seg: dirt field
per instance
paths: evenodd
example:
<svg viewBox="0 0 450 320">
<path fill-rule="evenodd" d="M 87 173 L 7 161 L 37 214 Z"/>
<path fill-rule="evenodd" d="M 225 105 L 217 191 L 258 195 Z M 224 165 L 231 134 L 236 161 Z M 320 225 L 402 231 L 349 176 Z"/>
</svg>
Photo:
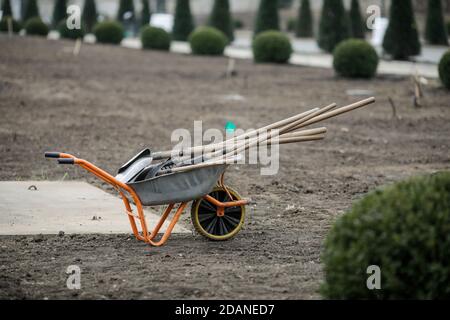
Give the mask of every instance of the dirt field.
<svg viewBox="0 0 450 320">
<path fill-rule="evenodd" d="M 280 172 L 275 176 L 261 176 L 257 166 L 241 166 L 230 169 L 226 181 L 243 195 L 254 200 L 248 211 L 245 227 L 237 237 L 227 242 L 210 242 L 197 235 L 174 235 L 164 247 L 153 248 L 137 241 L 130 235 L 14 236 L 0 237 L 0 298 L 156 298 L 307 299 L 320 297 L 318 290 L 323 277 L 320 257 L 323 241 L 333 221 L 367 192 L 379 186 L 411 176 L 450 168 L 450 94 L 433 82 L 426 89 L 426 107 L 419 109 L 412 108 L 411 83 L 408 78 L 380 77 L 373 81 L 350 81 L 335 78 L 333 71 L 292 66 L 256 65 L 249 61 L 237 61 L 238 76 L 232 79 L 223 78 L 227 63 L 226 58 L 208 58 L 140 51 L 110 46 L 84 45 L 78 58 L 70 54 L 72 42 L 0 36 L 0 180 L 47 179 L 51 180 L 68 179 L 86 180 L 108 191 L 113 191 L 80 169 L 58 166 L 42 157 L 45 150 L 57 150 L 70 152 L 87 159 L 112 172 L 143 147 L 150 146 L 155 150 L 169 148 L 171 131 L 177 128 L 193 129 L 193 120 L 203 120 L 205 128 L 222 128 L 227 120 L 234 121 L 241 129 L 261 126 L 310 108 L 335 102 L 341 105 L 361 99 L 345 94 L 348 89 L 366 89 L 374 91 L 378 103 L 369 107 L 326 122 L 329 132 L 326 140 L 281 148 Z M 66 288 L 66 267 L 74 263 L 82 269 L 82 290 L 72 291 Z M 388 96 L 394 99 L 401 120 L 393 121 Z M 189 214 L 185 214 L 182 222 L 190 228 Z"/>
</svg>

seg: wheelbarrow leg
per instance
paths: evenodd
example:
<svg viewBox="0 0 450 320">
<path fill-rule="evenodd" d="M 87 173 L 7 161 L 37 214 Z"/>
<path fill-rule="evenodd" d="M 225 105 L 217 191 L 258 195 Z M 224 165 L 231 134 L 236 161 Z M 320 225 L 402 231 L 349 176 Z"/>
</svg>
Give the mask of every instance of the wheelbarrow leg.
<svg viewBox="0 0 450 320">
<path fill-rule="evenodd" d="M 156 242 L 153 240 L 174 207 L 174 204 L 170 204 L 159 221 L 152 233 L 149 234 L 142 204 L 138 196 L 134 190 L 108 173 L 89 162 L 83 159 L 80 159 L 70 154 L 55 152 L 48 152 L 44 154 L 46 158 L 56 158 L 60 164 L 65 164 L 78 165 L 114 187 L 119 193 L 123 200 L 133 233 L 138 240 L 144 241 L 154 246 L 161 246 L 167 241 L 180 216 L 184 210 L 188 202 L 184 202 L 180 204 L 166 231 L 160 240 Z M 133 200 L 136 206 L 137 214 L 133 213 L 128 196 L 125 194 L 128 194 Z M 136 219 L 139 220 L 142 231 L 139 231 Z"/>
<path fill-rule="evenodd" d="M 172 209 L 174 205 L 173 204 L 168 207 L 161 218 L 152 235 L 148 236 L 146 239 L 147 242 L 154 246 L 162 246 L 167 240 L 171 234 L 172 231 L 178 221 L 180 216 L 184 210 L 187 204 L 187 202 L 185 202 L 180 204 L 171 221 L 167 229 L 161 239 L 157 242 L 153 241 L 152 239 L 154 238 L 169 214 Z"/>
</svg>

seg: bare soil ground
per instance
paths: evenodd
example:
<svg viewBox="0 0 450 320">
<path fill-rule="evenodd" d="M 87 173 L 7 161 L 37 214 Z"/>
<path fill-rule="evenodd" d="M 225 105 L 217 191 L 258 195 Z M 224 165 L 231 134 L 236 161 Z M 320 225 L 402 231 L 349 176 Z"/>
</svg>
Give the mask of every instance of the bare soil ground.
<svg viewBox="0 0 450 320">
<path fill-rule="evenodd" d="M 346 89 L 373 89 L 377 104 L 327 122 L 329 133 L 326 140 L 281 148 L 280 172 L 275 176 L 260 176 L 258 166 L 240 166 L 229 170 L 226 182 L 255 203 L 249 207 L 245 228 L 234 239 L 224 242 L 210 242 L 197 235 L 173 235 L 165 247 L 154 248 L 137 241 L 130 235 L 5 236 L 0 238 L 0 298 L 230 298 L 234 299 L 251 298 L 299 299 L 320 298 L 318 291 L 323 277 L 320 255 L 324 239 L 332 223 L 360 197 L 379 186 L 415 175 L 450 169 L 450 94 L 432 82 L 426 89 L 426 108 L 412 108 L 412 86 L 409 78 L 380 77 L 372 81 L 351 81 L 336 78 L 331 70 L 275 65 L 256 65 L 249 61 L 237 61 L 238 76 L 232 79 L 223 78 L 228 59 L 140 51 L 105 45 L 84 45 L 78 58 L 70 54 L 72 42 L 0 36 L 0 180 L 46 179 L 69 179 L 86 180 L 108 191 L 112 190 L 80 169 L 60 166 L 43 158 L 43 151 L 56 150 L 70 152 L 91 161 L 110 172 L 115 172 L 119 166 L 143 147 L 150 146 L 155 150 L 169 148 L 171 131 L 177 128 L 193 129 L 193 120 L 203 120 L 205 128 L 222 128 L 227 120 L 233 120 L 241 129 L 258 127 L 310 108 L 336 102 L 341 105 L 356 101 L 360 97 L 348 97 Z M 66 267 L 73 264 L 81 266 L 82 289 L 74 292 L 66 288 Z M 394 98 L 401 120 L 393 120 L 388 97 Z M 185 214 L 182 222 L 189 227 L 189 214 Z M 239 94 L 244 99 L 233 99 Z"/>
</svg>

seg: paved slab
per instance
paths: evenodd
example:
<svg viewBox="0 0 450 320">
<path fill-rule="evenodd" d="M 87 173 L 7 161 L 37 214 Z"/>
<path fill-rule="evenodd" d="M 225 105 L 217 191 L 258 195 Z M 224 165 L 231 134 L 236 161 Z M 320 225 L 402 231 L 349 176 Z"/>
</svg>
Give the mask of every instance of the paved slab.
<svg viewBox="0 0 450 320">
<path fill-rule="evenodd" d="M 408 76 L 416 74 L 429 78 L 438 78 L 438 70 L 436 64 L 420 62 L 394 61 L 381 60 L 377 70 L 378 74 Z M 315 49 L 314 43 L 310 41 L 310 46 L 294 52 L 291 56 L 290 63 L 297 65 L 326 68 L 332 68 L 333 59 L 331 55 Z M 224 54 L 230 58 L 241 59 L 252 59 L 253 55 L 251 50 L 247 45 L 245 41 L 241 41 L 236 45 L 228 46 L 225 50 Z M 188 43 L 177 41 L 172 41 L 170 51 L 178 53 L 187 54 L 192 53 Z M 122 46 L 134 49 L 140 49 L 141 45 L 140 40 L 136 38 L 129 38 L 122 41 Z M 303 45 L 296 42 L 293 44 L 299 49 Z M 439 52 L 439 48 L 434 51 Z"/>
<path fill-rule="evenodd" d="M 35 181 L 1 181 L 0 186 L 0 235 L 55 234 L 61 231 L 69 234 L 104 233 L 132 233 L 127 215 L 123 213 L 125 209 L 122 200 L 84 182 L 71 181 L 63 182 Z M 153 227 L 159 219 L 158 215 L 146 209 L 147 222 L 149 227 Z M 172 233 L 185 233 L 191 232 L 177 223 Z M 32 185 L 36 186 L 37 190 L 28 189 Z M 168 223 L 167 221 L 161 232 L 165 230 Z"/>
</svg>

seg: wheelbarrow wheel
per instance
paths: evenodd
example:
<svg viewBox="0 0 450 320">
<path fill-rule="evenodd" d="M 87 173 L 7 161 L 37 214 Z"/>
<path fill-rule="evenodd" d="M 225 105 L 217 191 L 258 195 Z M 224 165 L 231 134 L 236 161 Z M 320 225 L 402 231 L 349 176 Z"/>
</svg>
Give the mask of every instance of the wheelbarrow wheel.
<svg viewBox="0 0 450 320">
<path fill-rule="evenodd" d="M 211 240 L 220 241 L 227 240 L 235 236 L 241 229 L 243 225 L 245 217 L 245 205 L 239 206 L 224 208 L 224 213 L 222 217 L 217 214 L 217 206 L 205 199 L 201 198 L 193 202 L 191 210 L 191 217 L 193 225 L 199 234 Z M 217 187 L 209 193 L 209 195 L 219 201 L 223 202 L 240 200 L 242 199 L 236 191 L 228 187 L 227 189 L 232 198 L 232 200 L 224 188 Z"/>
</svg>

